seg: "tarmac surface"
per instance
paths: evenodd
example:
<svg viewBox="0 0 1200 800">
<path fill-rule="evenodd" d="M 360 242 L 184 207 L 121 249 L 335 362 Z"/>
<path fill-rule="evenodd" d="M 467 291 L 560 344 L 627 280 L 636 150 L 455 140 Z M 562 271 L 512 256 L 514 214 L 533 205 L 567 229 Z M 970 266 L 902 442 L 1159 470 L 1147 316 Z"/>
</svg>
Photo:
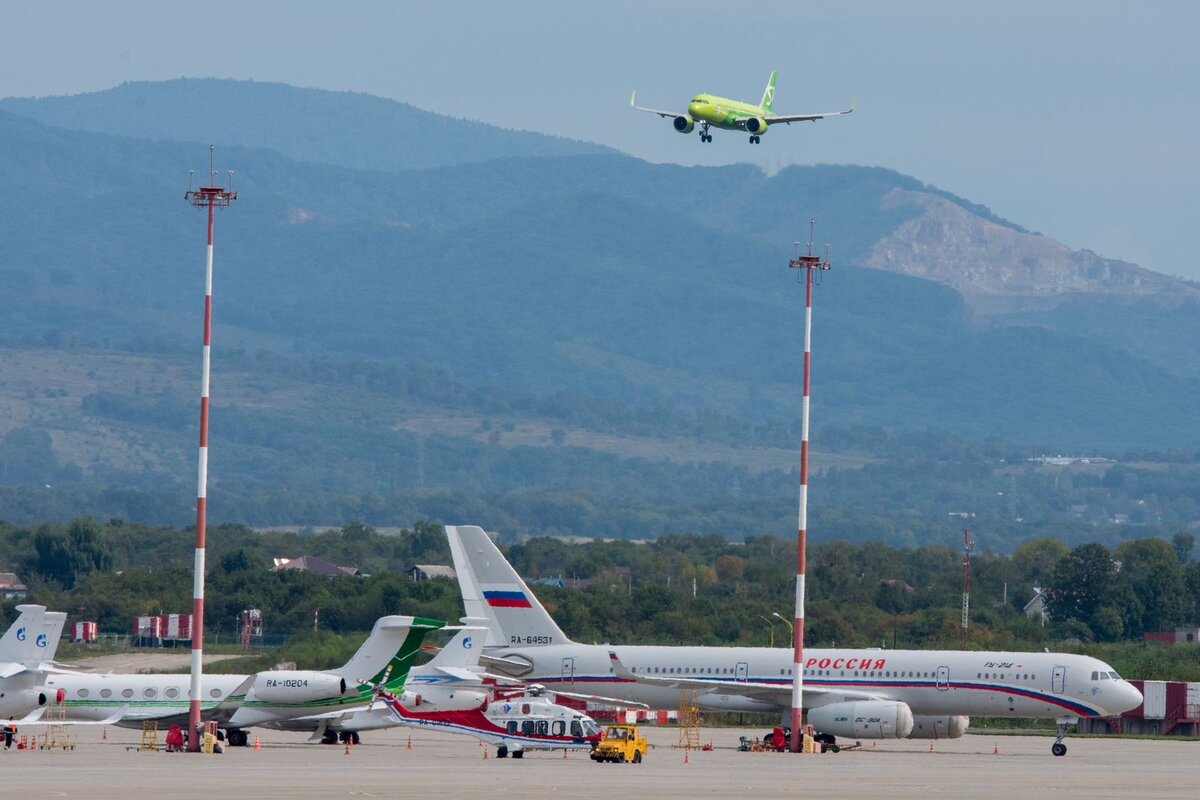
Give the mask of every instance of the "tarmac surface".
<svg viewBox="0 0 1200 800">
<path fill-rule="evenodd" d="M 958 740 L 926 741 L 891 741 L 837 754 L 810 756 L 735 751 L 739 735 L 762 734 L 760 730 L 702 729 L 701 742 L 714 742 L 714 751 L 685 753 L 672 747 L 678 740 L 678 729 L 643 728 L 654 747 L 643 764 L 594 764 L 584 753 L 536 752 L 520 760 L 495 758 L 495 751 L 465 737 L 422 731 L 411 732 L 402 728 L 364 734 L 361 746 L 307 744 L 307 735 L 258 730 L 263 749 L 230 748 L 220 755 L 136 751 L 142 731 L 76 725 L 69 733 L 77 738 L 75 750 L 0 751 L 0 795 L 6 798 L 78 798 L 89 800 L 157 796 L 175 798 L 347 798 L 351 797 L 526 798 L 554 797 L 675 798 L 739 797 L 748 799 L 807 796 L 832 799 L 917 797 L 979 800 L 1025 798 L 1153 798 L 1164 800 L 1200 798 L 1200 742 L 1129 740 L 1102 738 L 1068 739 L 1069 753 L 1064 759 L 1050 756 L 1048 737 L 969 735 Z M 22 726 L 21 734 L 45 733 L 46 726 Z"/>
</svg>

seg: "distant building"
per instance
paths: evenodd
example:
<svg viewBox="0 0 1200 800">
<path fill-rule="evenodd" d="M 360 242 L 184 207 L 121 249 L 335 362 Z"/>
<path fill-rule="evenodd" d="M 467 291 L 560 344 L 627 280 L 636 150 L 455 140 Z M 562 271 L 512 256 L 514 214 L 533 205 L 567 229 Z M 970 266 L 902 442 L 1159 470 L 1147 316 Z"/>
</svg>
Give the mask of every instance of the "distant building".
<svg viewBox="0 0 1200 800">
<path fill-rule="evenodd" d="M 23 599 L 27 596 L 28 588 L 24 583 L 22 583 L 16 574 L 12 572 L 0 572 L 0 594 L 5 600 L 18 599 Z"/>
<path fill-rule="evenodd" d="M 565 578 L 561 576 L 556 577 L 536 578 L 524 578 L 525 582 L 530 585 L 536 585 L 570 589 L 582 589 L 587 587 L 592 583 L 591 579 L 587 579 Z"/>
<path fill-rule="evenodd" d="M 1048 591 L 1039 587 L 1033 587 L 1034 596 L 1024 607 L 1024 612 L 1028 618 L 1038 620 L 1043 627 L 1048 621 L 1049 616 L 1046 603 Z"/>
<path fill-rule="evenodd" d="M 1174 632 L 1154 633 L 1148 632 L 1144 634 L 1144 640 L 1148 642 L 1158 642 L 1170 644 L 1187 643 L 1196 643 L 1200 642 L 1200 626 L 1178 627 Z"/>
<path fill-rule="evenodd" d="M 414 564 L 405 572 L 415 581 L 430 580 L 434 578 L 446 578 L 453 580 L 457 577 L 453 567 L 442 565 L 424 565 Z"/>
<path fill-rule="evenodd" d="M 362 575 L 356 567 L 346 567 L 334 565 L 316 556 L 303 556 L 295 559 L 277 557 L 273 559 L 274 563 L 273 571 L 292 570 L 297 570 L 330 577 L 346 575 L 357 576 Z"/>
</svg>

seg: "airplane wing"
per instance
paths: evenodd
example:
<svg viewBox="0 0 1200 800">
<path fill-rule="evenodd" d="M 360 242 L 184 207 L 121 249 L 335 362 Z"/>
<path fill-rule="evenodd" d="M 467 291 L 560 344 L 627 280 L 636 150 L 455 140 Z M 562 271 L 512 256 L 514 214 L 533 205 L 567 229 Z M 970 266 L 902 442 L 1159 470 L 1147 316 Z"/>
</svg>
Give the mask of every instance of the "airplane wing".
<svg viewBox="0 0 1200 800">
<path fill-rule="evenodd" d="M 748 697 L 787 706 L 791 703 L 791 685 L 750 681 L 726 681 L 676 676 L 670 677 L 633 674 L 625 667 L 614 651 L 610 651 L 610 659 L 616 676 L 622 679 L 656 684 L 705 690 L 709 693 Z M 805 685 L 804 694 L 809 697 L 820 698 L 825 702 L 845 700 L 870 700 L 887 699 L 884 694 L 839 688 L 832 689 Z"/>
<path fill-rule="evenodd" d="M 654 113 L 665 118 L 673 118 L 683 116 L 687 116 L 685 113 L 657 110 L 636 105 L 636 91 L 634 91 L 631 97 L 631 107 L 636 110 L 650 113 Z"/>
<path fill-rule="evenodd" d="M 253 685 L 258 673 L 249 676 L 231 692 L 215 707 L 210 710 L 205 711 L 203 715 L 206 720 L 228 721 L 241 706 L 247 694 Z"/>
<path fill-rule="evenodd" d="M 569 697 L 574 699 L 585 700 L 627 707 L 649 708 L 648 704 L 622 699 L 614 698 L 591 694 L 585 694 L 563 691 L 555 689 L 545 689 L 556 696 Z"/>
<path fill-rule="evenodd" d="M 765 117 L 765 122 L 769 125 L 806 121 L 815 121 L 824 118 L 849 114 L 854 112 L 856 103 L 852 105 L 848 110 L 815 114 L 776 116 Z"/>
<path fill-rule="evenodd" d="M 81 725 L 112 725 L 122 719 L 129 712 L 129 704 L 120 707 L 106 718 L 99 720 L 80 720 L 60 719 L 47 720 L 43 719 L 44 714 L 48 707 L 42 706 L 19 720 L 19 724 L 29 724 L 64 725 L 74 726 Z"/>
</svg>

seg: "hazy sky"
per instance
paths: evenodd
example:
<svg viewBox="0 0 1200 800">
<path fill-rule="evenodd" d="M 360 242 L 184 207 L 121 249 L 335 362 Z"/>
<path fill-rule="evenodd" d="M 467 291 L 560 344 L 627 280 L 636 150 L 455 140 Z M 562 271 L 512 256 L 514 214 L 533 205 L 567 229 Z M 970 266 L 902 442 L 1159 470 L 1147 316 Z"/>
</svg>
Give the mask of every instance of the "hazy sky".
<svg viewBox="0 0 1200 800">
<path fill-rule="evenodd" d="M 1067 243 L 1176 275 L 1200 279 L 1200 262 L 1189 242 L 1200 211 L 1200 3 L 1168 2 L 914 0 L 910 2 L 764 2 L 748 5 L 727 0 L 570 2 L 264 2 L 217 0 L 197 3 L 0 1 L 0 96 L 70 94 L 107 88 L 125 81 L 216 76 L 370 93 L 446 114 L 600 142 L 649 160 L 711 164 L 750 161 L 774 170 L 791 163 L 852 163 L 893 168 L 992 208 L 997 214 Z M 859 104 L 853 116 L 778 129 L 752 148 L 744 135 L 717 131 L 712 145 L 674 133 L 667 121 L 628 109 L 630 91 L 637 88 L 641 104 L 680 109 L 700 90 L 757 102 L 771 69 L 780 71 L 775 107 L 779 113 L 827 111 Z"/>
</svg>

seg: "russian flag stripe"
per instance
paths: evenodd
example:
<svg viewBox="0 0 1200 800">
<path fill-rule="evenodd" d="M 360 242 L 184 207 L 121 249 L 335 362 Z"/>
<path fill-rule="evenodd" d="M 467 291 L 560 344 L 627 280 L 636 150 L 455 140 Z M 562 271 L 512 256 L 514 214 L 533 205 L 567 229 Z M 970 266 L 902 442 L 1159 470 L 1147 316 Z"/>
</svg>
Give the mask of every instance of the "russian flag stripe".
<svg viewBox="0 0 1200 800">
<path fill-rule="evenodd" d="M 501 608 L 531 608 L 531 604 L 523 591 L 484 591 L 484 597 L 490 607 Z"/>
</svg>

